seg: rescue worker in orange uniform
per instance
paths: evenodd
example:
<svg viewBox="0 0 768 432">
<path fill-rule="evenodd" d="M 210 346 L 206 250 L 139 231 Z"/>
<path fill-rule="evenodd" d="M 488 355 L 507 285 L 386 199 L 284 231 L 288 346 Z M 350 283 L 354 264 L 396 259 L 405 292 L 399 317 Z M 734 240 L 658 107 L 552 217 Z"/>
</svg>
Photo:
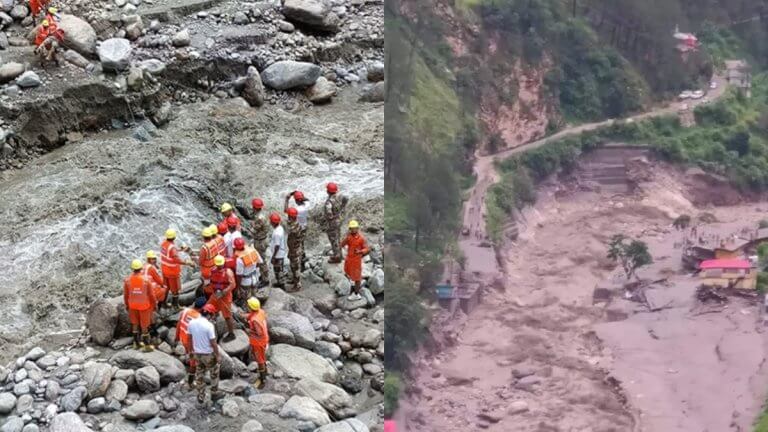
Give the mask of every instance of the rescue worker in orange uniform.
<svg viewBox="0 0 768 432">
<path fill-rule="evenodd" d="M 175 245 L 175 241 L 177 234 L 175 230 L 168 228 L 165 233 L 165 239 L 161 244 L 160 254 L 162 277 L 163 275 L 163 284 L 170 293 L 170 297 L 166 303 L 175 309 L 179 308 L 178 298 L 181 287 L 181 265 L 194 266 L 194 264 L 190 259 L 184 260 L 179 255 L 179 248 Z"/>
<path fill-rule="evenodd" d="M 216 228 L 216 234 L 214 237 L 217 247 L 217 254 L 221 255 L 226 257 L 226 241 L 225 236 L 228 232 L 228 229 L 226 221 L 221 221 Z"/>
<path fill-rule="evenodd" d="M 239 219 L 234 213 L 234 209 L 232 205 L 228 203 L 223 203 L 220 210 L 224 220 L 231 216 L 235 216 L 237 218 L 238 222 L 237 227 L 237 231 L 241 231 L 241 225 Z"/>
<path fill-rule="evenodd" d="M 163 280 L 158 270 L 157 259 L 157 255 L 154 250 L 149 250 L 146 254 L 146 262 L 143 268 L 143 274 L 146 279 L 151 281 L 151 285 L 156 302 L 152 306 L 152 321 L 149 332 L 153 344 L 159 345 L 158 335 L 157 331 L 158 325 L 158 319 L 157 314 L 160 308 L 165 302 L 167 295 L 167 287 L 164 285 Z"/>
<path fill-rule="evenodd" d="M 212 304 L 219 311 L 226 322 L 228 332 L 227 336 L 223 338 L 224 343 L 235 339 L 234 330 L 234 321 L 231 309 L 232 309 L 233 293 L 236 287 L 236 282 L 233 270 L 225 266 L 226 260 L 223 256 L 217 255 L 214 260 L 215 266 L 211 272 L 210 285 L 213 293 L 209 299 L 209 304 Z"/>
<path fill-rule="evenodd" d="M 195 301 L 193 307 L 184 308 L 180 314 L 176 329 L 175 339 L 176 343 L 181 343 L 185 350 L 189 363 L 189 367 L 187 376 L 188 384 L 192 389 L 194 382 L 196 363 L 193 355 L 192 341 L 188 331 L 188 325 L 191 320 L 201 316 L 201 311 L 207 302 L 206 297 L 198 297 Z"/>
<path fill-rule="evenodd" d="M 154 294 L 151 286 L 151 282 L 144 275 L 142 262 L 137 259 L 131 262 L 132 273 L 124 281 L 124 303 L 128 312 L 131 325 L 134 342 L 133 346 L 135 350 L 140 347 L 145 351 L 151 351 L 155 348 L 151 346 L 150 341 L 149 329 L 151 322 L 152 306 L 155 302 Z"/>
<path fill-rule="evenodd" d="M 46 62 L 55 61 L 58 65 L 59 61 L 57 54 L 60 45 L 64 40 L 64 35 L 63 30 L 59 29 L 56 24 L 46 19 L 42 23 L 41 27 L 39 28 L 35 38 L 35 53 L 41 57 L 41 65 L 45 66 Z"/>
<path fill-rule="evenodd" d="M 261 308 L 260 302 L 256 297 L 252 297 L 247 300 L 248 308 L 250 312 L 241 316 L 248 324 L 248 329 L 249 341 L 254 359 L 258 365 L 259 377 L 254 384 L 259 389 L 264 388 L 267 376 L 267 362 L 266 353 L 268 348 L 269 338 L 266 313 Z"/>
<path fill-rule="evenodd" d="M 205 293 L 206 297 L 210 297 L 212 293 L 212 289 L 210 286 L 210 281 L 211 273 L 215 265 L 214 263 L 214 259 L 218 254 L 218 246 L 214 239 L 215 231 L 212 231 L 210 227 L 209 227 L 202 230 L 203 244 L 198 253 L 198 262 L 201 274 L 203 292 Z"/>
<path fill-rule="evenodd" d="M 224 256 L 228 258 L 234 257 L 234 240 L 238 238 L 242 238 L 242 235 L 238 228 L 240 224 L 239 218 L 231 214 L 225 221 L 227 226 L 228 232 L 224 236 L 225 243 L 226 247 L 226 253 Z"/>
<path fill-rule="evenodd" d="M 344 263 L 344 270 L 346 275 L 354 284 L 354 292 L 347 298 L 350 300 L 361 300 L 360 294 L 362 275 L 362 258 L 370 252 L 366 241 L 362 234 L 359 233 L 359 223 L 355 220 L 351 220 L 348 225 L 349 230 L 347 235 L 341 243 L 341 248 L 348 247 L 347 254 Z"/>
<path fill-rule="evenodd" d="M 29 7 L 31 12 L 31 16 L 35 19 L 44 9 L 51 0 L 29 0 Z"/>
<path fill-rule="evenodd" d="M 240 305 L 247 299 L 252 296 L 254 291 L 257 287 L 259 276 L 259 265 L 264 261 L 256 249 L 250 246 L 247 246 L 244 239 L 241 237 L 233 240 L 234 252 L 236 261 L 235 268 L 235 275 L 237 284 L 236 299 Z"/>
</svg>

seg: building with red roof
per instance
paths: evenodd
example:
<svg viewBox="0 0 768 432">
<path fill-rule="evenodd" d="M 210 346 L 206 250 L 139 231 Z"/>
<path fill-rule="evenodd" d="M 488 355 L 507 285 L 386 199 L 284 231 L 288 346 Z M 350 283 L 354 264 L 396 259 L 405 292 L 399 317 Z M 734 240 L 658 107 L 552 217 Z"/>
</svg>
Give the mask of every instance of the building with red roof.
<svg viewBox="0 0 768 432">
<path fill-rule="evenodd" d="M 723 288 L 756 289 L 757 269 L 753 267 L 749 260 L 743 259 L 709 259 L 701 262 L 699 274 L 703 285 Z"/>
</svg>

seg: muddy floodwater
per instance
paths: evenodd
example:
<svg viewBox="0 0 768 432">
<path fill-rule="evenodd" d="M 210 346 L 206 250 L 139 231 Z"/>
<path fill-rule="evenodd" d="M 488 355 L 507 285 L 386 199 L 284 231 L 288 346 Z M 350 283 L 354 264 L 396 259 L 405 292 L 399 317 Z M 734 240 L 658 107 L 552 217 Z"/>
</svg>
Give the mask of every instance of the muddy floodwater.
<svg viewBox="0 0 768 432">
<path fill-rule="evenodd" d="M 379 104 L 358 105 L 355 95 L 341 95 L 337 103 L 295 115 L 271 106 L 255 111 L 237 99 L 191 104 L 178 109 L 174 120 L 147 143 L 132 138 L 132 128 L 88 136 L 31 161 L 22 169 L 2 172 L 0 183 L 0 246 L 5 252 L 8 265 L 0 277 L 0 301 L 5 307 L 5 317 L 0 323 L 0 337 L 11 343 L 31 343 L 26 337 L 43 332 L 78 331 L 82 325 L 81 311 L 96 297 L 118 294 L 129 260 L 159 246 L 163 231 L 170 226 L 180 231 L 179 242 L 197 247 L 199 229 L 217 219 L 217 206 L 226 201 L 250 210 L 250 199 L 258 195 L 265 200 L 268 210 L 282 210 L 284 194 L 296 189 L 304 191 L 314 212 L 325 201 L 325 182 L 336 181 L 343 193 L 352 197 L 351 212 L 365 224 L 367 202 L 381 202 L 383 191 L 383 158 L 380 142 L 383 135 L 383 110 Z M 316 228 L 311 231 L 309 247 L 322 251 L 321 234 Z"/>
</svg>

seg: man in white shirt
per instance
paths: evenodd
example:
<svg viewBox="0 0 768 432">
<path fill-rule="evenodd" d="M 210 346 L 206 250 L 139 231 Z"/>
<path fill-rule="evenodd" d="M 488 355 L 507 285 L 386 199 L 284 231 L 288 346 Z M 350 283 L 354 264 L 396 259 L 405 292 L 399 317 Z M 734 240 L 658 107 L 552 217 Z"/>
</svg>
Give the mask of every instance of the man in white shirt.
<svg viewBox="0 0 768 432">
<path fill-rule="evenodd" d="M 188 325 L 188 333 L 191 338 L 193 355 L 196 363 L 195 378 L 195 383 L 198 393 L 197 399 L 199 404 L 204 404 L 206 395 L 205 380 L 205 373 L 210 371 L 211 399 L 215 401 L 223 396 L 218 389 L 220 366 L 220 355 L 216 335 L 215 327 L 212 321 L 217 316 L 217 309 L 211 304 L 207 304 L 202 309 L 201 316 L 190 321 Z"/>
<path fill-rule="evenodd" d="M 269 246 L 269 251 L 271 255 L 271 260 L 276 281 L 273 286 L 275 287 L 284 288 L 284 278 L 283 267 L 287 252 L 287 241 L 284 229 L 281 224 L 281 218 L 279 214 L 275 212 L 270 214 L 270 223 L 273 228 Z"/>
<path fill-rule="evenodd" d="M 234 251 L 234 240 L 238 238 L 242 238 L 242 234 L 238 229 L 239 224 L 239 220 L 235 215 L 230 215 L 226 220 L 228 231 L 224 236 L 224 240 L 226 247 L 226 257 L 230 258 L 233 257 Z"/>
<path fill-rule="evenodd" d="M 306 258 L 304 241 L 305 242 L 308 223 L 308 213 L 309 209 L 308 204 L 308 200 L 301 191 L 296 190 L 286 196 L 284 206 L 284 211 L 288 212 L 290 198 L 293 197 L 297 211 L 297 220 L 299 225 L 302 229 L 302 233 L 300 241 L 301 243 L 302 256 L 301 265 L 301 272 L 305 271 L 307 258 Z"/>
</svg>

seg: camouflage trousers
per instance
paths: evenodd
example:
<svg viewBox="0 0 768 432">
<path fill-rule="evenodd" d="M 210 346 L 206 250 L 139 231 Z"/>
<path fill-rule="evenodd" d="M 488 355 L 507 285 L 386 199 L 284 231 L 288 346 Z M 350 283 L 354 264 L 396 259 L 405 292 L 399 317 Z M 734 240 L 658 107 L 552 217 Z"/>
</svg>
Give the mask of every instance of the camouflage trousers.
<svg viewBox="0 0 768 432">
<path fill-rule="evenodd" d="M 338 223 L 331 223 L 328 228 L 327 233 L 328 238 L 331 246 L 332 257 L 341 257 L 340 238 L 340 227 Z"/>
<path fill-rule="evenodd" d="M 194 354 L 194 358 L 196 362 L 195 379 L 195 386 L 197 390 L 199 400 L 204 400 L 206 394 L 205 377 L 206 373 L 210 373 L 210 383 L 212 395 L 217 393 L 218 389 L 220 370 L 220 364 L 217 360 L 214 354 Z"/>
<path fill-rule="evenodd" d="M 300 289 L 301 287 L 300 281 L 301 277 L 301 271 L 303 251 L 300 239 L 297 246 L 292 249 L 289 246 L 288 256 L 290 263 L 290 267 L 292 279 L 293 289 Z"/>
<path fill-rule="evenodd" d="M 257 251 L 262 259 L 262 263 L 257 267 L 259 267 L 260 277 L 261 280 L 269 280 L 269 267 L 266 254 L 268 247 L 268 242 L 266 238 L 254 240 L 254 247 Z"/>
<path fill-rule="evenodd" d="M 280 287 L 284 287 L 285 280 L 284 265 L 284 259 L 273 259 L 272 262 L 273 271 L 275 275 L 276 286 Z"/>
</svg>

